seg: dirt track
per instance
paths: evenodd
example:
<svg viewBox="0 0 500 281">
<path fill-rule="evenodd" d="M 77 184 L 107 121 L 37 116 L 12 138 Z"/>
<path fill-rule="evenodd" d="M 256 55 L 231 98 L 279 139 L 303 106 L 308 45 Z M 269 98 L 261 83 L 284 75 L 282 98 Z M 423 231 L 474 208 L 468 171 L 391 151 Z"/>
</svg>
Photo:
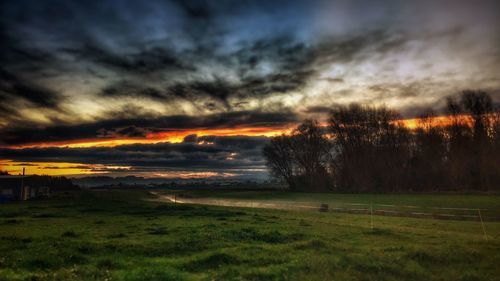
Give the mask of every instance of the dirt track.
<svg viewBox="0 0 500 281">
<path fill-rule="evenodd" d="M 152 194 L 156 195 L 160 201 L 166 201 L 175 203 L 186 204 L 212 205 L 217 206 L 235 207 L 254 208 L 281 209 L 286 209 L 290 210 L 294 209 L 313 210 L 319 210 L 319 204 L 313 203 L 306 205 L 301 202 L 289 202 L 279 201 L 266 203 L 246 200 L 226 199 L 218 199 L 196 198 L 177 197 L 173 195 L 163 195 L 152 191 Z"/>
<path fill-rule="evenodd" d="M 463 210 L 456 208 L 434 208 L 434 211 L 423 212 L 419 211 L 398 210 L 383 208 L 387 206 L 404 208 L 408 207 L 412 208 L 417 206 L 375 205 L 375 207 L 365 204 L 345 204 L 342 206 L 327 206 L 322 208 L 320 203 L 314 202 L 278 201 L 272 201 L 262 202 L 246 200 L 228 199 L 192 198 L 162 194 L 155 192 L 150 192 L 154 195 L 158 197 L 155 201 L 171 202 L 175 203 L 186 204 L 209 205 L 231 207 L 254 208 L 274 209 L 304 211 L 324 211 L 345 213 L 362 214 L 381 216 L 410 217 L 418 218 L 456 220 L 469 220 L 478 221 L 482 220 L 491 221 L 500 221 L 499 217 L 481 217 L 475 213 L 467 214 L 457 214 L 447 213 L 446 210 Z M 475 211 L 474 209 L 462 209 L 464 210 Z"/>
</svg>

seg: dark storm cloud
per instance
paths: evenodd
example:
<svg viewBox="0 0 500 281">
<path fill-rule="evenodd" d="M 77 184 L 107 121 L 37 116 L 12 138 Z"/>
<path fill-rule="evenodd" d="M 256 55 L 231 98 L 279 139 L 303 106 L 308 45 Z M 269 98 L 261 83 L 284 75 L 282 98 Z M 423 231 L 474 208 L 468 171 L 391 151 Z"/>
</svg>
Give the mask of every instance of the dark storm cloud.
<svg viewBox="0 0 500 281">
<path fill-rule="evenodd" d="M 223 64 L 228 64 L 233 69 L 237 70 L 239 81 L 232 81 L 216 76 L 211 79 L 207 79 L 178 82 L 167 87 L 167 91 L 161 92 L 144 90 L 133 92 L 138 96 L 153 98 L 182 98 L 192 102 L 209 97 L 221 102 L 226 110 L 231 109 L 235 105 L 228 102 L 228 98 L 235 97 L 240 99 L 253 98 L 262 98 L 273 94 L 284 93 L 301 90 L 312 77 L 316 76 L 321 68 L 332 63 L 353 61 L 374 53 L 383 54 L 401 48 L 407 43 L 404 34 L 392 34 L 383 30 L 374 30 L 361 33 L 328 40 L 317 45 L 307 46 L 290 36 L 280 36 L 273 38 L 260 39 L 250 44 L 242 46 L 237 51 L 221 57 L 215 57 Z M 259 65 L 270 62 L 274 69 L 264 74 L 259 71 Z M 125 95 L 129 96 L 127 91 L 120 91 Z M 340 78 L 334 82 L 344 82 Z M 216 104 L 211 104 L 216 108 Z"/>
<path fill-rule="evenodd" d="M 245 43 L 235 51 L 224 54 L 219 54 L 207 46 L 200 45 L 193 50 L 185 50 L 178 53 L 177 70 L 184 70 L 183 76 L 189 70 L 194 77 L 188 80 L 183 78 L 178 81 L 168 83 L 164 90 L 156 90 L 152 93 L 151 88 L 144 87 L 141 81 L 135 83 L 128 81 L 126 87 L 120 82 L 104 89 L 100 94 L 104 96 L 133 96 L 157 99 L 172 98 L 182 98 L 190 101 L 210 98 L 223 103 L 226 109 L 230 109 L 231 105 L 227 102 L 229 97 L 249 98 L 254 97 L 264 97 L 271 94 L 287 92 L 300 89 L 314 73 L 314 65 L 315 61 L 314 54 L 315 50 L 308 48 L 302 43 L 290 36 L 280 36 L 276 38 L 268 38 L 260 39 L 255 42 Z M 234 69 L 239 78 L 234 82 L 216 73 L 207 77 L 198 77 L 194 67 L 208 59 L 207 65 L 222 66 L 228 69 Z M 135 65 L 131 67 L 124 68 L 137 73 L 141 72 L 141 68 Z M 264 63 L 273 69 L 263 71 L 261 68 Z M 167 67 L 161 67 L 153 70 L 169 71 Z M 114 66 L 124 66 L 128 63 L 113 63 Z M 117 57 L 113 56 L 109 61 L 118 61 Z M 193 65 L 192 69 L 181 65 Z M 169 78 L 176 78 L 175 74 Z"/>
<path fill-rule="evenodd" d="M 0 20 L 0 40 L 3 44 L 0 44 L 0 61 L 3 67 L 14 65 L 19 65 L 23 67 L 25 71 L 38 71 L 44 68 L 43 64 L 50 62 L 53 58 L 51 53 L 43 50 L 27 43 L 17 34 L 17 36 L 12 34 L 13 32 L 10 28 L 10 22 L 7 22 L 8 16 L 0 12 L 3 17 Z"/>
<path fill-rule="evenodd" d="M 94 62 L 104 67 L 115 71 L 121 74 L 127 73 L 136 74 L 149 74 L 160 71 L 168 72 L 179 71 L 191 71 L 195 68 L 179 60 L 173 50 L 166 48 L 154 47 L 154 48 L 123 54 L 118 54 L 111 50 L 108 50 L 103 47 L 86 43 L 82 47 L 70 49 L 61 49 L 61 51 L 72 55 L 79 61 L 89 61 Z"/>
<path fill-rule="evenodd" d="M 35 72 L 43 72 L 46 66 L 53 58 L 51 54 L 47 52 L 34 47 L 29 47 L 20 40 L 10 35 L 5 24 L 5 18 L 0 21 L 0 60 L 0 114 L 17 114 L 16 110 L 13 106 L 17 100 L 26 101 L 35 105 L 47 108 L 56 108 L 61 97 L 60 94 L 36 84 L 28 78 L 21 78 L 22 74 L 27 74 Z"/>
<path fill-rule="evenodd" d="M 225 128 L 248 127 L 266 127 L 281 126 L 292 123 L 297 122 L 297 116 L 289 112 L 283 113 L 248 112 L 233 112 L 209 115 L 202 118 L 184 115 L 170 116 L 152 119 L 146 118 L 112 119 L 91 123 L 75 125 L 65 125 L 33 128 L 32 126 L 7 128 L 0 130 L 0 142 L 4 145 L 9 145 L 44 142 L 77 140 L 81 139 L 94 138 L 131 137 L 141 137 L 151 132 L 163 132 L 192 129 L 210 129 Z"/>
<path fill-rule="evenodd" d="M 47 148 L 9 149 L 0 149 L 0 154 L 9 159 L 17 161 L 36 162 L 74 162 L 84 164 L 100 164 L 114 166 L 131 166 L 135 168 L 162 168 L 172 170 L 200 170 L 263 169 L 265 164 L 261 154 L 262 147 L 267 143 L 268 139 L 264 137 L 254 137 L 240 136 L 230 137 L 208 136 L 199 137 L 191 136 L 182 143 L 169 143 L 125 145 L 108 148 Z M 198 143 L 204 141 L 211 144 L 202 145 Z"/>
<path fill-rule="evenodd" d="M 100 95 L 106 97 L 115 97 L 119 98 L 124 97 L 144 97 L 152 99 L 160 100 L 164 100 L 166 98 L 165 94 L 157 89 L 150 87 L 145 87 L 141 86 L 125 81 L 121 81 L 105 88 L 100 92 Z"/>
<path fill-rule="evenodd" d="M 233 92 L 240 97 L 264 97 L 271 94 L 288 92 L 301 89 L 306 83 L 316 72 L 315 65 L 317 62 L 315 59 L 315 50 L 310 46 L 308 46 L 289 35 L 270 38 L 264 38 L 243 47 L 233 54 L 237 65 L 238 73 L 241 78 L 241 82 L 238 88 Z M 274 69 L 262 75 L 262 68 L 266 63 L 270 63 Z"/>
<path fill-rule="evenodd" d="M 22 99 L 31 103 L 37 106 L 52 108 L 56 108 L 61 97 L 58 93 L 52 91 L 30 82 L 31 81 L 24 80 L 13 74 L 0 69 L 0 102 L 5 103 L 9 103 L 17 99 Z"/>
<path fill-rule="evenodd" d="M 191 101 L 197 101 L 205 97 L 209 97 L 214 99 L 223 103 L 225 107 L 229 109 L 231 107 L 227 101 L 228 96 L 232 94 L 236 90 L 236 86 L 227 81 L 219 78 L 215 78 L 210 81 L 195 81 L 191 82 L 179 83 L 172 85 L 167 88 L 166 95 L 173 97 L 182 98 Z"/>
<path fill-rule="evenodd" d="M 314 53 L 316 60 L 321 63 L 332 62 L 351 62 L 357 59 L 362 55 L 365 50 L 370 52 L 364 55 L 382 54 L 389 52 L 401 47 L 406 43 L 406 39 L 402 34 L 398 34 L 392 31 L 381 29 L 375 29 L 360 32 L 358 33 L 328 38 L 319 44 Z"/>
<path fill-rule="evenodd" d="M 218 64 L 223 65 L 230 69 L 234 69 L 238 76 L 237 81 L 230 81 L 215 74 L 211 77 L 195 78 L 185 81 L 171 83 L 163 90 L 154 89 L 130 82 L 124 88 L 122 82 L 104 89 L 100 94 L 104 96 L 128 96 L 143 97 L 155 99 L 180 98 L 191 101 L 196 101 L 210 98 L 223 103 L 225 109 L 231 109 L 232 105 L 227 101 L 231 97 L 236 97 L 240 99 L 255 98 L 262 98 L 273 94 L 286 93 L 293 91 L 300 91 L 323 67 L 332 63 L 351 61 L 367 55 L 365 51 L 384 53 L 403 47 L 406 42 L 403 35 L 390 34 L 382 29 L 336 38 L 332 38 L 317 45 L 307 45 L 290 35 L 265 38 L 252 42 L 242 44 L 237 51 L 222 55 L 213 53 L 206 53 L 200 58 L 188 53 L 180 54 L 186 65 L 196 65 L 196 61 L 204 61 L 206 56 L 210 57 Z M 262 70 L 266 66 L 270 68 Z"/>
<path fill-rule="evenodd" d="M 1 35 L 7 44 L 3 48 L 2 60 L 6 67 L 18 69 L 24 75 L 43 77 L 50 68 L 51 78 L 90 74 L 95 80 L 104 80 L 107 85 L 99 89 L 94 87 L 95 94 L 106 97 L 146 98 L 159 102 L 176 99 L 203 105 L 210 111 L 230 111 L 245 103 L 247 99 L 267 97 L 271 95 L 300 91 L 328 65 L 333 63 L 354 61 L 374 53 L 385 53 L 402 47 L 407 39 L 401 34 L 382 29 L 360 30 L 347 35 L 331 36 L 308 42 L 296 33 L 311 27 L 301 26 L 303 18 L 310 12 L 305 2 L 229 1 L 152 1 L 140 6 L 134 2 L 109 0 L 101 3 L 73 2 L 61 2 L 45 3 L 26 1 L 25 9 L 12 2 L 5 6 Z M 55 105 L 62 102 L 48 90 L 34 95 L 24 94 L 38 105 Z M 274 32 L 266 32 L 266 24 L 274 24 L 277 17 L 281 19 Z M 11 89 L 6 89 L 11 100 L 21 97 Z M 240 24 L 243 29 L 234 29 L 233 24 Z"/>
</svg>

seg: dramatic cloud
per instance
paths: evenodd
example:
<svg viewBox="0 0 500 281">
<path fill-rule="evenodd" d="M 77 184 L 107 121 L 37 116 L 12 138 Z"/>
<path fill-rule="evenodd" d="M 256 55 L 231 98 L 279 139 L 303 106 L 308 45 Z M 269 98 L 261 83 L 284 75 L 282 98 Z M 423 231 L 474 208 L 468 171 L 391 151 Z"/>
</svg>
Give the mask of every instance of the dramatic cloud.
<svg viewBox="0 0 500 281">
<path fill-rule="evenodd" d="M 159 1 L 106 0 L 102 1 L 8 0 L 0 3 L 0 147 L 42 146 L 89 141 L 89 147 L 103 140 L 118 140 L 108 146 L 123 144 L 123 139 L 141 140 L 144 144 L 165 141 L 165 133 L 181 138 L 198 130 L 225 130 L 224 135 L 233 135 L 226 130 L 250 128 L 254 137 L 266 128 L 276 128 L 277 132 L 305 117 L 321 118 L 335 105 L 357 102 L 394 107 L 406 117 L 417 116 L 425 107 L 442 108 L 446 97 L 465 89 L 482 89 L 488 91 L 496 103 L 500 103 L 500 31 L 499 2 L 494 0 L 469 1 L 465 0 L 420 1 L 406 2 L 389 0 L 377 1 L 269 1 L 259 0 L 227 1 L 181 0 Z M 92 163 L 79 160 L 76 153 L 71 160 L 77 163 Z M 147 166 L 146 163 L 130 161 L 129 165 Z M 15 158 L 15 150 L 6 150 L 10 158 Z M 82 157 L 87 151 L 73 150 Z M 9 158 L 0 154 L 0 160 Z M 224 168 L 224 159 L 218 165 Z"/>
<path fill-rule="evenodd" d="M 213 171 L 243 175 L 251 173 L 265 174 L 265 163 L 261 153 L 262 147 L 269 140 L 264 137 L 253 137 L 241 136 L 227 137 L 207 136 L 199 137 L 191 135 L 180 143 L 139 144 L 100 148 L 38 148 L 16 149 L 0 149 L 0 153 L 5 157 L 13 161 L 36 162 L 54 162 L 77 163 L 94 165 L 98 164 L 102 165 L 101 171 L 104 171 L 105 167 L 114 167 L 107 171 L 119 173 L 115 167 L 131 167 L 120 171 L 127 174 L 148 175 L 146 176 L 174 171 Z M 69 166 L 59 167 L 63 169 L 84 169 L 90 166 Z M 57 169 L 57 166 L 49 166 L 44 169 Z"/>
<path fill-rule="evenodd" d="M 6 145 L 17 145 L 29 143 L 67 141 L 82 139 L 124 137 L 144 137 L 148 133 L 156 133 L 177 131 L 181 130 L 212 129 L 234 129 L 240 127 L 246 128 L 259 127 L 279 127 L 298 122 L 297 116 L 289 112 L 277 113 L 253 112 L 230 112 L 210 115 L 199 118 L 193 116 L 181 115 L 170 116 L 152 119 L 142 118 L 128 118 L 110 119 L 92 123 L 73 125 L 50 126 L 37 128 L 29 127 L 22 127 L 0 130 L 0 143 Z"/>
<path fill-rule="evenodd" d="M 30 84 L 30 82 L 23 81 L 14 75 L 5 71 L 0 70 L 0 100 L 4 103 L 9 103 L 14 99 L 19 98 L 23 99 L 37 106 L 46 107 L 56 107 L 58 103 L 58 94 L 46 89 L 39 87 L 39 86 Z"/>
</svg>

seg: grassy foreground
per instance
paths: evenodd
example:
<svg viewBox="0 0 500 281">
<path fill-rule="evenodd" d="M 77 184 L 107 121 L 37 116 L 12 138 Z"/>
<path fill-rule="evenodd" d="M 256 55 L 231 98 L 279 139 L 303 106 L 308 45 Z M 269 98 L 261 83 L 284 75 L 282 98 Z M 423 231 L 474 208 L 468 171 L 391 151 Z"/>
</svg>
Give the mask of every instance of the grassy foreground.
<svg viewBox="0 0 500 281">
<path fill-rule="evenodd" d="M 471 221 L 446 221 L 390 217 L 374 217 L 375 229 L 370 229 L 370 216 L 349 214 L 248 209 L 179 205 L 145 201 L 147 194 L 141 190 L 77 192 L 61 195 L 46 201 L 36 201 L 0 205 L 0 280 L 500 280 L 500 222 L 489 222 L 485 224 L 488 236 L 485 241 L 480 223 Z"/>
</svg>

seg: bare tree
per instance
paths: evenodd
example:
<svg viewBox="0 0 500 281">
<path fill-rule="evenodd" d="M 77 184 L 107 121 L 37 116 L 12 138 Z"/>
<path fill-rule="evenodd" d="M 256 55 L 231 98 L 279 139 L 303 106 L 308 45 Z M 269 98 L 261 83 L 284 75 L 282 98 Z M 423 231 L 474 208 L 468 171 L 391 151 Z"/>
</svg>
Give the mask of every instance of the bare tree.
<svg viewBox="0 0 500 281">
<path fill-rule="evenodd" d="M 294 169 L 295 161 L 293 157 L 292 150 L 292 145 L 291 138 L 287 136 L 278 136 L 271 139 L 270 143 L 263 148 L 263 153 L 266 160 L 266 163 L 273 177 L 277 178 L 284 181 L 288 184 L 290 188 L 295 189 L 294 174 Z"/>
<path fill-rule="evenodd" d="M 491 97 L 486 93 L 482 91 L 467 90 L 462 92 L 459 100 L 452 98 L 448 98 L 448 110 L 453 121 L 447 129 L 448 134 L 446 163 L 448 175 L 448 185 L 464 189 L 473 189 L 486 190 L 498 187 L 500 180 L 500 173 L 498 161 L 500 157 L 499 152 L 495 147 L 495 127 L 495 114 Z"/>
<path fill-rule="evenodd" d="M 486 93 L 482 91 L 467 90 L 462 93 L 461 99 L 461 103 L 464 110 L 472 117 L 474 126 L 474 140 L 477 145 L 484 144 L 487 138 L 487 128 L 489 127 L 490 115 L 493 110 L 492 100 L 490 96 Z"/>
<path fill-rule="evenodd" d="M 330 129 L 334 139 L 336 152 L 334 163 L 336 169 L 337 181 L 342 189 L 354 189 L 358 191 L 379 191 L 400 189 L 404 182 L 403 177 L 409 151 L 409 133 L 403 125 L 397 122 L 400 118 L 398 113 L 383 107 L 378 108 L 353 104 L 346 107 L 340 107 L 332 111 L 330 121 Z"/>
<path fill-rule="evenodd" d="M 327 169 L 330 145 L 323 129 L 319 125 L 317 121 L 311 120 L 306 120 L 294 130 L 290 136 L 281 136 L 273 138 L 268 145 L 265 146 L 263 151 L 267 164 L 273 176 L 287 182 L 291 189 L 301 189 L 311 191 L 323 191 L 331 188 L 331 184 L 329 180 L 329 174 Z"/>
<path fill-rule="evenodd" d="M 333 109 L 330 116 L 328 131 L 313 120 L 306 120 L 289 135 L 273 138 L 263 151 L 272 175 L 287 182 L 290 188 L 312 191 L 325 191 L 333 187 L 337 190 L 349 192 L 387 192 L 453 190 L 464 189 L 485 190 L 500 189 L 500 109 L 494 109 L 491 98 L 485 92 L 475 91 L 464 91 L 459 98 L 449 98 L 446 103 L 451 122 L 443 127 L 434 122 L 436 115 L 432 110 L 421 116 L 418 128 L 410 130 L 400 122 L 401 118 L 398 112 L 384 107 L 373 107 L 354 104 Z"/>
<path fill-rule="evenodd" d="M 325 130 L 319 126 L 318 122 L 314 120 L 306 120 L 294 130 L 291 135 L 293 156 L 297 164 L 298 171 L 302 181 L 301 184 L 309 190 L 313 190 L 318 191 L 328 189 L 328 177 L 327 166 L 329 162 L 330 151 L 331 145 L 329 141 L 325 136 Z"/>
<path fill-rule="evenodd" d="M 419 117 L 418 128 L 413 132 L 414 141 L 410 163 L 410 175 L 411 179 L 409 183 L 414 191 L 430 191 L 438 188 L 442 188 L 446 182 L 444 168 L 445 170 L 444 162 L 446 158 L 446 140 L 444 130 L 434 122 L 436 115 L 434 111 L 430 110 Z"/>
</svg>

